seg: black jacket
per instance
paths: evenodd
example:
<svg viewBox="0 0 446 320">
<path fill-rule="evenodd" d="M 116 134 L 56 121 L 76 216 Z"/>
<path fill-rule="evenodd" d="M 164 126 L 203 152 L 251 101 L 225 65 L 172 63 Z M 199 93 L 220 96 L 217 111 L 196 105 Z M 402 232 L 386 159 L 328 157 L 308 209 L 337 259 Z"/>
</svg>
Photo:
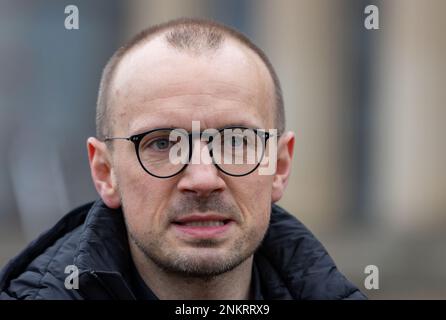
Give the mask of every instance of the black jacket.
<svg viewBox="0 0 446 320">
<path fill-rule="evenodd" d="M 131 285 L 133 268 L 129 251 L 126 231 L 121 210 L 111 210 L 101 200 L 88 204 L 74 210 L 61 219 L 54 227 L 29 244 L 25 250 L 9 262 L 0 273 L 0 299 L 135 299 L 135 292 Z M 340 273 L 322 245 L 303 224 L 280 207 L 273 205 L 269 229 L 260 247 L 254 255 L 254 261 L 258 271 L 262 295 L 266 299 L 365 299 L 366 297 Z M 65 289 L 65 280 L 68 275 L 65 271 L 66 265 L 75 265 L 79 271 L 79 290 Z"/>
</svg>

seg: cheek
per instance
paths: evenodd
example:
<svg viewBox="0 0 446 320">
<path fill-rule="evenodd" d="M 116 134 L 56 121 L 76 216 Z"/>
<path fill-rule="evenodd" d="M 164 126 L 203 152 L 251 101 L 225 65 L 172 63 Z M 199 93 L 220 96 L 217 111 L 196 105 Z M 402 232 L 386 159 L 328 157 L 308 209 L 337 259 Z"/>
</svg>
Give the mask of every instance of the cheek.
<svg viewBox="0 0 446 320">
<path fill-rule="evenodd" d="M 272 194 L 272 190 L 273 176 L 257 176 L 257 181 L 255 185 L 255 195 L 261 195 L 257 199 L 258 204 L 257 205 L 257 217 L 262 223 L 262 228 L 267 228 L 269 221 L 272 202 L 271 199 Z"/>
<path fill-rule="evenodd" d="M 271 206 L 271 197 L 273 180 L 273 176 L 269 175 L 262 175 L 256 174 L 252 176 L 251 189 L 251 196 L 255 199 L 253 200 L 257 201 L 261 203 L 259 204 Z"/>
<path fill-rule="evenodd" d="M 244 181 L 234 181 L 230 188 L 239 207 L 244 212 L 249 223 L 254 223 L 259 225 L 263 225 L 269 223 L 269 214 L 271 206 L 271 200 L 272 184 L 273 178 L 270 176 L 260 176 L 256 174 L 251 176 L 247 176 Z"/>
<path fill-rule="evenodd" d="M 171 192 L 171 187 L 167 181 L 150 176 L 138 168 L 134 168 L 122 172 L 117 176 L 119 190 L 127 223 L 137 232 L 147 230 L 150 225 L 150 229 L 156 228 L 156 226 L 162 226 L 164 221 L 162 213 L 164 212 Z"/>
</svg>

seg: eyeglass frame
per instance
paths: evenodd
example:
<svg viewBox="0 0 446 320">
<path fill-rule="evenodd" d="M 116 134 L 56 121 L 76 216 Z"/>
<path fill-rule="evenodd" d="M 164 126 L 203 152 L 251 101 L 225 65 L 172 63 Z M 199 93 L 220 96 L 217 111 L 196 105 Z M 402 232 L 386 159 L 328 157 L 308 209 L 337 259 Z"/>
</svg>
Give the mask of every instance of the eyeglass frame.
<svg viewBox="0 0 446 320">
<path fill-rule="evenodd" d="M 115 140 L 126 140 L 132 142 L 134 145 L 138 161 L 145 172 L 152 176 L 162 179 L 170 178 L 179 174 L 189 165 L 192 156 L 193 148 L 192 139 L 194 135 L 199 135 L 200 140 L 205 130 L 198 132 L 188 132 L 189 150 L 188 162 L 184 164 L 182 168 L 177 172 L 168 176 L 160 176 L 150 172 L 143 164 L 139 152 L 139 147 L 141 142 L 145 136 L 156 131 L 169 130 L 171 131 L 180 129 L 182 128 L 170 128 L 159 128 L 153 129 L 127 137 L 105 137 L 102 142 L 107 142 Z M 240 126 L 231 126 L 218 129 L 219 133 L 228 129 L 234 129 L 253 130 L 258 137 L 263 138 L 262 142 L 263 144 L 262 154 L 256 166 L 248 172 L 243 174 L 232 174 L 225 171 L 215 162 L 212 149 L 209 149 L 209 153 L 212 159 L 212 163 L 216 166 L 218 170 L 230 176 L 239 177 L 248 175 L 255 171 L 260 165 L 263 159 L 267 142 L 269 138 L 273 137 L 274 135 L 268 132 L 259 129 Z M 211 135 L 207 144 L 212 143 L 214 135 Z M 277 134 L 277 138 L 280 138 L 281 134 Z"/>
</svg>

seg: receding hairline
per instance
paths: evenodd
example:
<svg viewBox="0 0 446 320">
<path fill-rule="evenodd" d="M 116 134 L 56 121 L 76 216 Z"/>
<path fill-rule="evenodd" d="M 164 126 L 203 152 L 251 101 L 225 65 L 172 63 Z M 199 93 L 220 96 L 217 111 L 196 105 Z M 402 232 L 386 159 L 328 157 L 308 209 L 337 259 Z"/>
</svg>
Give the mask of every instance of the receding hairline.
<svg viewBox="0 0 446 320">
<path fill-rule="evenodd" d="M 285 122 L 283 100 L 280 83 L 273 67 L 268 58 L 263 51 L 250 41 L 246 36 L 234 29 L 210 20 L 182 18 L 174 20 L 145 29 L 132 38 L 128 43 L 118 49 L 108 61 L 103 71 L 99 91 L 97 105 L 96 125 L 98 138 L 104 138 L 111 133 L 112 121 L 110 117 L 109 106 L 111 89 L 119 66 L 124 59 L 128 54 L 141 47 L 146 45 L 155 38 L 162 38 L 172 49 L 176 49 L 193 53 L 202 54 L 205 50 L 217 51 L 226 40 L 232 40 L 242 48 L 246 48 L 259 58 L 260 62 L 265 66 L 272 81 L 273 88 L 275 116 L 274 122 L 276 123 L 279 133 L 284 132 Z M 181 31 L 192 32 L 192 37 L 183 36 L 182 38 L 177 38 Z M 200 43 L 193 43 L 197 38 Z M 200 33 L 195 35 L 193 32 Z"/>
</svg>

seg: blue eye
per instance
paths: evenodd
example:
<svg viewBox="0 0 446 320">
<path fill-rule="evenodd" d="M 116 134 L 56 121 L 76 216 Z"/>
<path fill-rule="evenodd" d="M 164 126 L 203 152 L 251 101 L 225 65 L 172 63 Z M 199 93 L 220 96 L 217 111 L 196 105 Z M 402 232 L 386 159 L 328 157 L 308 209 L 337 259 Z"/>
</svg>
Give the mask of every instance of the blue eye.
<svg viewBox="0 0 446 320">
<path fill-rule="evenodd" d="M 241 136 L 237 136 L 239 137 L 232 137 L 231 146 L 234 147 L 239 147 L 243 145 L 246 141 L 245 137 Z"/>
<path fill-rule="evenodd" d="M 237 138 L 233 137 L 233 141 L 232 145 L 235 146 L 239 146 L 243 143 L 243 139 L 239 138 Z"/>
<path fill-rule="evenodd" d="M 158 151 L 168 150 L 171 146 L 172 142 L 167 138 L 160 138 L 150 142 L 147 146 L 147 147 L 155 150 Z"/>
</svg>

